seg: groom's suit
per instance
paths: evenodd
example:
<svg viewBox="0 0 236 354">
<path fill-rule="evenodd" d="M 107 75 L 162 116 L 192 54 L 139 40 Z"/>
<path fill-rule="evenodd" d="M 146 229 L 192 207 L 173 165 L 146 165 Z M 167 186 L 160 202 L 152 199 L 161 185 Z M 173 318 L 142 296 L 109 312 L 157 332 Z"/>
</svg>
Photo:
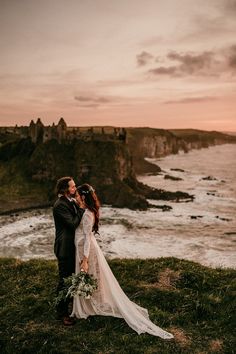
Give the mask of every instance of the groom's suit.
<svg viewBox="0 0 236 354">
<path fill-rule="evenodd" d="M 74 245 L 75 231 L 80 223 L 84 210 L 80 208 L 73 202 L 68 200 L 66 197 L 62 196 L 55 203 L 53 209 L 53 213 L 55 225 L 56 233 L 55 241 L 54 246 L 54 252 L 58 260 L 59 278 L 59 282 L 57 292 L 63 289 L 64 283 L 63 279 L 69 276 L 75 272 L 75 243 Z M 59 316 L 64 316 L 68 314 L 68 302 L 61 302 L 58 306 L 57 310 Z"/>
</svg>

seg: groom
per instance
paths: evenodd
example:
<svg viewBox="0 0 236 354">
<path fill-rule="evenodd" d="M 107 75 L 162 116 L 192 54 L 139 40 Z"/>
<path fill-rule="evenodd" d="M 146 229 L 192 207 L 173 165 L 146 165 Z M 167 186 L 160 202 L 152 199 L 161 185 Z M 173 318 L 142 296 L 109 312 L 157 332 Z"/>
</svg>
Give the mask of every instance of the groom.
<svg viewBox="0 0 236 354">
<path fill-rule="evenodd" d="M 72 177 L 62 177 L 57 181 L 56 190 L 58 198 L 53 207 L 53 212 L 56 234 L 54 246 L 54 252 L 58 260 L 59 280 L 57 291 L 57 295 L 62 288 L 63 290 L 64 284 L 63 278 L 69 277 L 72 273 L 75 273 L 75 244 L 74 246 L 75 231 L 80 223 L 84 210 L 80 208 L 74 201 L 73 197 L 75 196 L 76 186 Z M 64 325 L 69 326 L 74 324 L 74 319 L 70 317 L 68 308 L 70 300 L 66 301 L 61 301 L 57 306 L 57 314 L 59 319 L 62 319 Z"/>
</svg>

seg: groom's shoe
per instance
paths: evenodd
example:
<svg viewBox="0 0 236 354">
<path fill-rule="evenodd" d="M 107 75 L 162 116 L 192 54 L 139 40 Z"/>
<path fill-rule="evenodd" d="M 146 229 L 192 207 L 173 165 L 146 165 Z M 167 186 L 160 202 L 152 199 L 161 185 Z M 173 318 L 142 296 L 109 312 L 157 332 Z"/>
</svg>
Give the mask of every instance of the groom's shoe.
<svg viewBox="0 0 236 354">
<path fill-rule="evenodd" d="M 66 326 L 71 326 L 75 325 L 76 321 L 74 317 L 64 316 L 63 319 L 63 324 Z"/>
</svg>

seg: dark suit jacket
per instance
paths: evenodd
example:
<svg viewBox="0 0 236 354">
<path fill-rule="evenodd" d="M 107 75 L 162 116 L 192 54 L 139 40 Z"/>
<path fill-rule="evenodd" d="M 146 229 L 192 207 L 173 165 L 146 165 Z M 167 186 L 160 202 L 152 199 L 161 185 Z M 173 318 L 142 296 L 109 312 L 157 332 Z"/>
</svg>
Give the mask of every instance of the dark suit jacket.
<svg viewBox="0 0 236 354">
<path fill-rule="evenodd" d="M 55 225 L 56 233 L 55 241 L 54 246 L 54 253 L 58 259 L 65 258 L 71 258 L 75 257 L 75 244 L 74 246 L 75 231 L 80 223 L 84 210 L 80 208 L 74 203 L 70 202 L 66 197 L 62 196 L 56 201 L 53 207 L 53 213 Z"/>
</svg>

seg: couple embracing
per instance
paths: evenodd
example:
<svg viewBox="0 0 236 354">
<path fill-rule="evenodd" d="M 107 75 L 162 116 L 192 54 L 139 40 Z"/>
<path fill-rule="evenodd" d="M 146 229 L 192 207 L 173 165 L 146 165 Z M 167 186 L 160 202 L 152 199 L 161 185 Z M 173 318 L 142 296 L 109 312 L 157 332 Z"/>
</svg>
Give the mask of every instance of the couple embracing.
<svg viewBox="0 0 236 354">
<path fill-rule="evenodd" d="M 64 279 L 74 273 L 78 274 L 82 270 L 91 274 L 97 279 L 98 287 L 90 299 L 79 296 L 74 296 L 72 307 L 72 311 L 69 311 L 70 300 L 60 302 L 57 306 L 57 311 L 58 317 L 62 319 L 64 325 L 69 326 L 75 324 L 75 319 L 86 318 L 93 315 L 99 315 L 123 318 L 131 328 L 139 334 L 146 333 L 166 339 L 172 339 L 173 335 L 163 330 L 150 321 L 147 310 L 131 301 L 124 293 L 109 266 L 97 242 L 95 237 L 98 232 L 99 226 L 99 202 L 96 193 L 92 186 L 86 184 L 76 187 L 75 183 L 72 177 L 63 177 L 57 181 L 57 192 L 58 198 L 53 207 L 53 211 L 56 233 L 54 249 L 58 261 L 59 279 L 57 293 L 64 288 Z"/>
</svg>

